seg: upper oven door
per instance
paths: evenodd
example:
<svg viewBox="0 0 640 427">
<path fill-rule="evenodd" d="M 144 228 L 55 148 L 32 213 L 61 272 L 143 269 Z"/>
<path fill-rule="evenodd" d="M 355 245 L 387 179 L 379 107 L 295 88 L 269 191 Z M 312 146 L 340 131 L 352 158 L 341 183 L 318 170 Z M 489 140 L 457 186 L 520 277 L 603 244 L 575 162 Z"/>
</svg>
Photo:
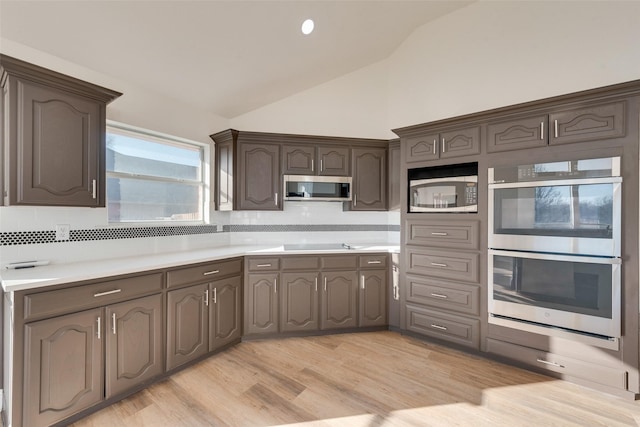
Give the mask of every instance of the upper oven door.
<svg viewBox="0 0 640 427">
<path fill-rule="evenodd" d="M 463 176 L 459 177 L 453 177 L 415 180 L 410 180 L 410 197 L 409 212 L 477 212 L 477 176 Z"/>
<path fill-rule="evenodd" d="M 617 257 L 621 256 L 621 177 L 574 179 L 516 183 L 489 184 L 489 230 L 488 243 L 490 248 L 529 251 Z"/>
</svg>

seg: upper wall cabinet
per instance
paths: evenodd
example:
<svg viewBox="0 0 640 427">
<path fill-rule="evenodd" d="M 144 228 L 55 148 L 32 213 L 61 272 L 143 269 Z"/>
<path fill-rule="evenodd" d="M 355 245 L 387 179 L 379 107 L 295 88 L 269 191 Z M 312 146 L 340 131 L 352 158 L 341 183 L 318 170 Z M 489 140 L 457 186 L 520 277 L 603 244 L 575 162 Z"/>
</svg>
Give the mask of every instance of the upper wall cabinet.
<svg viewBox="0 0 640 427">
<path fill-rule="evenodd" d="M 218 210 L 283 210 L 283 175 L 353 176 L 353 187 L 358 195 L 358 203 L 347 203 L 345 207 L 357 210 L 386 210 L 387 178 L 387 169 L 386 156 L 388 141 L 382 140 L 328 137 L 254 132 L 245 132 L 229 129 L 210 136 L 215 143 L 216 165 L 215 203 Z M 353 159 L 357 152 L 358 160 Z"/>
<path fill-rule="evenodd" d="M 302 145 L 283 145 L 282 150 L 283 158 L 282 156 L 283 174 L 304 175 L 339 176 L 349 176 L 349 147 Z"/>
<path fill-rule="evenodd" d="M 439 133 L 432 133 L 416 136 L 406 137 L 406 143 L 405 160 L 407 163 L 449 158 L 454 157 L 478 154 L 480 153 L 480 126 L 472 126 Z"/>
<path fill-rule="evenodd" d="M 560 110 L 549 114 L 539 114 L 513 119 L 490 122 L 487 127 L 488 133 L 487 152 L 495 152 L 536 147 L 540 146 L 609 139 L 626 136 L 625 115 L 625 101 L 620 101 L 613 103 L 599 104 L 577 109 Z"/>
<path fill-rule="evenodd" d="M 105 138 L 106 104 L 122 94 L 82 81 L 9 57 L 0 55 L 0 66 L 3 95 L 3 144 L 6 156 L 3 160 L 6 180 L 3 184 L 4 203 L 8 205 L 35 205 L 105 207 Z"/>
</svg>

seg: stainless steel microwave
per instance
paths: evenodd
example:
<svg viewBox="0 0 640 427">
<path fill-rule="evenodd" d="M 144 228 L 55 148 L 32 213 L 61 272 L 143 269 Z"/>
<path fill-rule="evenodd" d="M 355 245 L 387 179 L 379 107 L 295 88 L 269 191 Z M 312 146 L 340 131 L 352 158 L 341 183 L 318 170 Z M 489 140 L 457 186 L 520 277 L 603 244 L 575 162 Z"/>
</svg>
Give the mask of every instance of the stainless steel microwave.
<svg viewBox="0 0 640 427">
<path fill-rule="evenodd" d="M 408 201 L 409 207 L 408 212 L 457 212 L 476 213 L 478 209 L 478 190 L 477 163 L 472 164 L 458 165 L 422 169 L 409 171 L 409 190 Z"/>
<path fill-rule="evenodd" d="M 284 175 L 284 200 L 293 201 L 338 201 L 340 202 L 352 200 L 351 193 L 352 178 L 341 176 L 313 176 L 291 175 Z"/>
</svg>

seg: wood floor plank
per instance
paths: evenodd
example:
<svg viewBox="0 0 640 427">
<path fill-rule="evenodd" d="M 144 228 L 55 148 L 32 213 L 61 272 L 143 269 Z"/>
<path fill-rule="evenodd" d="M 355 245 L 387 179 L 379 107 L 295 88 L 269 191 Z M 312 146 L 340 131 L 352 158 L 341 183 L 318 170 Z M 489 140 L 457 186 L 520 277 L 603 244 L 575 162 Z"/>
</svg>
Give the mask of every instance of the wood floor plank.
<svg viewBox="0 0 640 427">
<path fill-rule="evenodd" d="M 74 423 L 75 427 L 210 426 L 270 426 L 283 425 L 304 427 L 367 426 L 568 426 L 638 426 L 640 421 L 640 402 L 628 401 L 573 384 L 393 332 L 376 332 L 244 342 L 182 371 L 128 398 Z"/>
</svg>

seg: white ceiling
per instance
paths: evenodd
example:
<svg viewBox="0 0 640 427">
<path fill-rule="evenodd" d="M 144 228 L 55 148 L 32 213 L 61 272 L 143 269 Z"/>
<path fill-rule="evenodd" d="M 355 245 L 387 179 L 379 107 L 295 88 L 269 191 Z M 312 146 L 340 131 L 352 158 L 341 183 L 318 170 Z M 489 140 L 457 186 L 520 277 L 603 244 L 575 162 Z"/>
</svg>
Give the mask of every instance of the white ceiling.
<svg viewBox="0 0 640 427">
<path fill-rule="evenodd" d="M 226 118 L 232 118 L 386 58 L 420 25 L 472 3 L 468 1 L 444 0 L 415 0 L 269 1 L 265 0 L 151 1 L 134 0 L 124 1 L 58 1 L 0 0 L 0 37 L 43 51 L 63 59 L 154 91 Z M 316 29 L 310 36 L 303 36 L 300 31 L 301 22 L 308 17 L 315 19 Z"/>
</svg>

